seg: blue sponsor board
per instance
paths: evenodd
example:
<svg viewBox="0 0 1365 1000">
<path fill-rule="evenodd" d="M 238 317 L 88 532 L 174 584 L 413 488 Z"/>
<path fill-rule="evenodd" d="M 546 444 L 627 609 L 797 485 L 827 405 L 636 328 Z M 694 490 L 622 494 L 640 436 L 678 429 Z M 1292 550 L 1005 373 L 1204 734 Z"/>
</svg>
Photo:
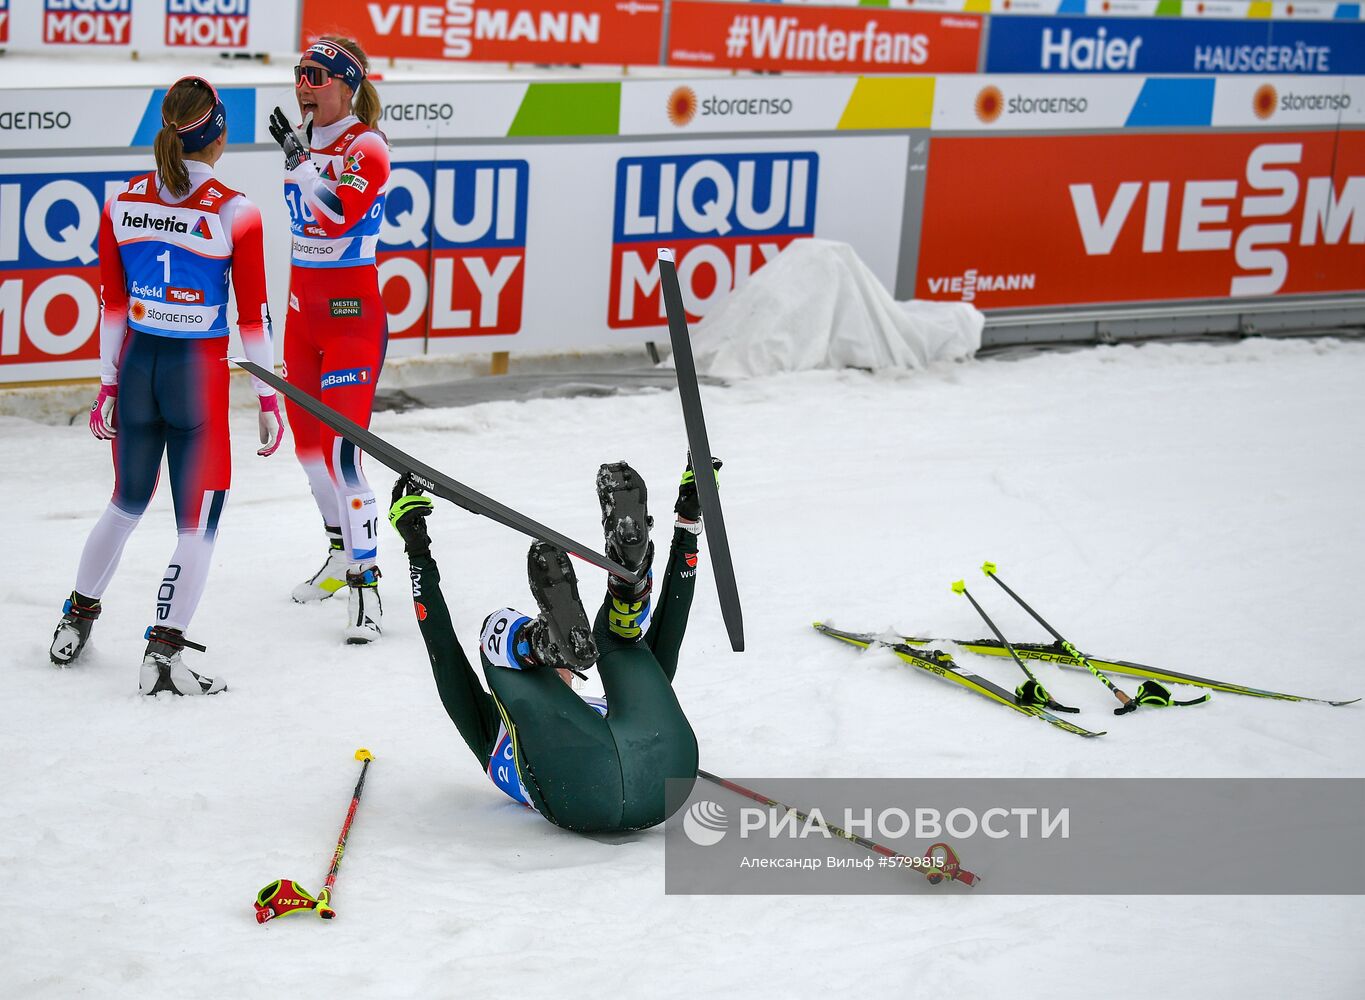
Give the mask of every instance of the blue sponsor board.
<svg viewBox="0 0 1365 1000">
<path fill-rule="evenodd" d="M 526 241 L 527 211 L 529 191 L 529 163 L 525 159 L 485 160 L 422 161 L 395 163 L 389 184 L 380 252 L 417 249 L 524 248 Z"/>
<path fill-rule="evenodd" d="M 797 153 L 713 154 L 622 158 L 618 161 L 614 218 L 614 243 L 666 239 L 683 240 L 722 237 L 730 239 L 813 233 L 819 156 L 812 152 Z"/>
<path fill-rule="evenodd" d="M 1301 74 L 1365 75 L 1365 22 L 1293 22 L 1266 20 L 1206 20 L 1196 19 L 1011 16 L 991 19 L 985 71 L 990 73 Z"/>
<path fill-rule="evenodd" d="M 98 260 L 97 246 L 100 218 L 104 204 L 114 192 L 123 188 L 139 171 L 80 173 L 0 174 L 0 266 L 0 270 L 39 270 L 52 268 L 93 266 Z"/>
</svg>

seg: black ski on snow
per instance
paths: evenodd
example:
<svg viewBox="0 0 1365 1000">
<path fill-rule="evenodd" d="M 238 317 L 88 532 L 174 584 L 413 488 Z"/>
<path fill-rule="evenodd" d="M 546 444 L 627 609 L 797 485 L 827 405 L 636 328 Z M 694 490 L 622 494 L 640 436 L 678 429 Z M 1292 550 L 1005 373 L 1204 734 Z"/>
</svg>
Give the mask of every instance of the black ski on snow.
<svg viewBox="0 0 1365 1000">
<path fill-rule="evenodd" d="M 671 249 L 659 249 L 658 256 L 662 292 L 667 314 L 675 370 L 699 500 L 703 515 L 704 534 L 711 559 L 723 617 L 733 651 L 744 651 L 742 611 L 715 477 L 709 473 L 712 455 L 709 446 L 683 301 Z"/>
<path fill-rule="evenodd" d="M 887 642 L 874 634 L 848 632 L 820 623 L 812 623 L 816 630 L 832 638 L 863 648 L 882 646 L 890 649 L 905 662 L 950 681 L 1024 715 L 1036 717 L 1062 730 L 1085 737 L 1099 737 L 1106 733 L 1087 730 L 1038 707 L 1019 704 L 1012 693 L 989 680 L 964 670 L 947 654 L 936 650 L 916 649 L 904 643 Z"/>
<path fill-rule="evenodd" d="M 1132 677 L 1149 679 L 1206 688 L 1218 691 L 1264 698 L 1300 702 L 1310 702 L 1336 706 L 1354 704 L 1362 699 L 1332 700 L 1302 696 L 1260 689 L 1122 660 L 1108 660 L 1091 656 L 1090 661 L 1106 672 Z M 1010 643 L 1021 658 L 1054 663 L 1061 666 L 1081 670 L 1087 669 L 1057 643 L 1017 643 Z M 948 640 L 963 649 L 983 655 L 1008 656 L 1007 652 L 1002 644 L 992 639 Z M 925 637 L 901 636 L 901 641 L 910 646 L 926 646 L 935 641 Z"/>
<path fill-rule="evenodd" d="M 473 513 L 487 517 L 531 537 L 553 543 L 568 552 L 631 583 L 639 582 L 639 576 L 608 557 L 472 489 L 405 453 L 270 371 L 242 358 L 228 358 L 232 362 L 286 396 L 364 452 L 401 475 L 410 475 L 417 486 Z"/>
</svg>

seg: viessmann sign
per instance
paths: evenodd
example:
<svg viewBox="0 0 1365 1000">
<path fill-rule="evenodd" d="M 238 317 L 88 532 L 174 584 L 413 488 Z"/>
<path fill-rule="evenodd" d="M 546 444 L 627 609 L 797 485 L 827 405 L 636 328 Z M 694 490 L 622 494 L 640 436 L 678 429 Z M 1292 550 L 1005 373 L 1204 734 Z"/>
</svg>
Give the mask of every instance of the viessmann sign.
<svg viewBox="0 0 1365 1000">
<path fill-rule="evenodd" d="M 935 138 L 932 145 L 916 289 L 917 297 L 970 301 L 984 309 L 1091 303 L 1332 293 L 1359 290 L 1365 270 L 1365 132 L 1257 132 L 1242 134 L 1168 135 L 1074 135 Z"/>
<path fill-rule="evenodd" d="M 656 63 L 663 22 L 663 0 L 415 0 L 303 0 L 302 10 L 305 41 L 318 35 L 336 32 L 355 37 L 371 56 L 503 62 L 556 62 L 601 64 Z"/>
</svg>

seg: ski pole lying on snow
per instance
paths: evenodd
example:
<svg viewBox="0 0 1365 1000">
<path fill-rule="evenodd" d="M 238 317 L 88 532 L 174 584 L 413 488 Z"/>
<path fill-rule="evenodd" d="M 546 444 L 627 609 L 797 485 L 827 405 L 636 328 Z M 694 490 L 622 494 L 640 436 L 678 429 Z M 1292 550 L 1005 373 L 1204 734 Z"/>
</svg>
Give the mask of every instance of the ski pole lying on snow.
<svg viewBox="0 0 1365 1000">
<path fill-rule="evenodd" d="M 1047 630 L 1062 647 L 1110 690 L 1120 703 L 1121 707 L 1113 711 L 1115 715 L 1127 714 L 1136 710 L 1139 703 L 1118 687 L 1075 647 L 1071 644 L 1024 601 L 996 575 L 996 565 L 988 561 L 983 564 L 982 571 L 993 580 L 1012 598 L 1041 625 Z"/>
<path fill-rule="evenodd" d="M 965 587 L 965 581 L 960 580 L 952 584 L 952 591 L 966 596 L 985 623 L 1028 678 L 1016 690 L 1016 698 L 1020 704 L 1032 707 L 1042 707 L 1066 713 L 1078 713 L 1079 709 L 1062 705 L 1054 700 L 1032 672 L 1024 663 L 987 614 Z"/>
<path fill-rule="evenodd" d="M 828 832 L 888 858 L 902 858 L 906 861 L 905 868 L 917 871 L 924 875 L 931 884 L 937 884 L 945 879 L 959 881 L 968 886 L 974 885 L 978 880 L 974 874 L 962 867 L 954 850 L 946 843 L 932 844 L 923 856 L 933 861 L 940 867 L 931 868 L 909 863 L 920 859 L 912 859 L 873 841 L 824 822 L 822 817 L 820 824 Z M 733 782 L 698 768 L 698 777 L 764 805 L 790 813 L 803 822 L 810 822 L 810 817 L 806 813 Z M 942 852 L 942 860 L 936 852 Z"/>
<path fill-rule="evenodd" d="M 355 751 L 355 759 L 363 761 L 361 772 L 353 794 L 350 806 L 342 827 L 323 889 L 315 897 L 289 879 L 278 879 L 264 887 L 258 894 L 255 906 L 257 923 L 264 923 L 276 917 L 303 910 L 315 910 L 321 919 L 333 919 L 336 914 L 330 903 L 331 893 L 336 881 L 350 828 L 354 819 L 363 789 L 369 764 L 374 758 L 368 749 L 360 748 Z"/>
</svg>

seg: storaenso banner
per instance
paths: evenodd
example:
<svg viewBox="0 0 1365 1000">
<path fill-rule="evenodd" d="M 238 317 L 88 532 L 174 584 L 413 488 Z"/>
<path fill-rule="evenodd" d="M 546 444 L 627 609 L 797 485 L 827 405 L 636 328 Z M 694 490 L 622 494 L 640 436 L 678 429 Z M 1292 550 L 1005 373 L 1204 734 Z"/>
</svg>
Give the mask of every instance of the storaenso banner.
<svg viewBox="0 0 1365 1000">
<path fill-rule="evenodd" d="M 1292 22 L 1280 20 L 1203 20 L 1199 19 L 1008 16 L 991 19 L 986 61 L 986 73 L 1080 73 L 1310 74 L 1365 75 L 1365 22 Z"/>
<path fill-rule="evenodd" d="M 671 894 L 1173 894 L 1298 894 L 1353 895 L 1365 893 L 1365 868 L 1358 855 L 1365 832 L 1365 779 L 745 779 L 738 780 L 789 808 L 767 806 L 710 782 L 670 781 L 665 856 L 665 890 Z M 927 878 L 947 858 L 951 858 L 969 878 Z M 879 851 L 849 841 L 840 831 L 877 843 Z"/>
</svg>

